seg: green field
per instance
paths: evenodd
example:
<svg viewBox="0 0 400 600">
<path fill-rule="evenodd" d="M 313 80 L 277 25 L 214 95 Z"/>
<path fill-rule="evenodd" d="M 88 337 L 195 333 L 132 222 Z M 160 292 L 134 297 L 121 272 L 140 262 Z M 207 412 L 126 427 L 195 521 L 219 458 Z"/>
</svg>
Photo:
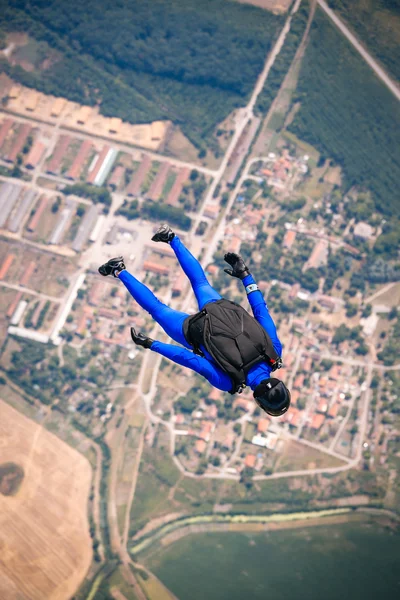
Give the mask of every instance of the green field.
<svg viewBox="0 0 400 600">
<path fill-rule="evenodd" d="M 381 62 L 391 75 L 400 80 L 400 3 L 393 0 L 328 0 L 329 6 L 345 21 L 373 55 Z"/>
<path fill-rule="evenodd" d="M 348 523 L 291 530 L 270 531 L 263 533 L 215 533 L 191 535 L 158 552 L 149 559 L 149 567 L 180 600 L 266 600 L 337 600 L 341 599 L 366 600 L 379 597 L 388 600 L 398 598 L 400 580 L 399 573 L 400 534 L 378 524 Z"/>
<path fill-rule="evenodd" d="M 343 169 L 345 189 L 355 186 L 372 191 L 377 208 L 387 215 L 398 214 L 398 183 L 400 176 L 400 103 L 378 78 L 363 59 L 321 10 L 317 9 L 310 34 L 310 39 L 301 67 L 297 92 L 295 100 L 301 102 L 301 106 L 289 128 L 296 136 L 312 145 L 326 158 L 331 158 Z"/>
</svg>

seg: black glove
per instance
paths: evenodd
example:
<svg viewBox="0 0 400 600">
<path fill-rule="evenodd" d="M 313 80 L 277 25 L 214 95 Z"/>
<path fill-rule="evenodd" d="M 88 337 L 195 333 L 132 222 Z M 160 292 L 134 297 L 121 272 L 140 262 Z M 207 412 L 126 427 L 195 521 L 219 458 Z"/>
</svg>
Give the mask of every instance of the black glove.
<svg viewBox="0 0 400 600">
<path fill-rule="evenodd" d="M 248 267 L 245 264 L 243 259 L 240 255 L 233 253 L 229 253 L 225 254 L 224 259 L 233 269 L 224 269 L 224 271 L 231 276 L 243 280 L 246 276 L 250 274 Z"/>
<path fill-rule="evenodd" d="M 141 333 L 136 333 L 136 331 L 132 326 L 131 328 L 131 336 L 133 341 L 136 345 L 141 346 L 147 349 L 151 348 L 152 344 L 155 341 Z"/>
</svg>

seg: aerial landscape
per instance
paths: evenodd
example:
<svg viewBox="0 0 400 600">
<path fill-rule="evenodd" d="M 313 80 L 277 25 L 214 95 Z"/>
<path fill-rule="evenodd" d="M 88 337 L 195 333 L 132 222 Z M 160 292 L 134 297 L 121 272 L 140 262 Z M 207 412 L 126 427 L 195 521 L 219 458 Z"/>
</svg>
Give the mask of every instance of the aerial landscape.
<svg viewBox="0 0 400 600">
<path fill-rule="evenodd" d="M 400 5 L 390 0 L 88 0 L 84 3 L 55 0 L 2 0 L 0 12 L 0 600 L 193 600 L 399 598 L 400 580 Z M 126 268 L 171 308 L 191 316 L 201 308 L 171 246 L 151 240 L 162 223 L 167 223 L 199 262 L 215 292 L 251 312 L 248 285 L 227 274 L 226 253 L 240 254 L 264 297 L 282 343 L 283 366 L 272 374 L 290 389 L 290 408 L 277 417 L 262 410 L 249 387 L 233 395 L 211 385 L 204 377 L 133 342 L 131 327 L 151 341 L 172 342 L 117 278 L 104 279 L 97 269 L 111 258 L 123 255 Z"/>
</svg>

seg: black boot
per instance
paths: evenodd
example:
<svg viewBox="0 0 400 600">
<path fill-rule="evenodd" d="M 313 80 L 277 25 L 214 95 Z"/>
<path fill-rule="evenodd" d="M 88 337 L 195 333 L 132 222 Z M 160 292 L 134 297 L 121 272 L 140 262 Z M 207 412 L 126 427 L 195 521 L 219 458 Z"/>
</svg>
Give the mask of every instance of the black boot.
<svg viewBox="0 0 400 600">
<path fill-rule="evenodd" d="M 132 328 L 131 326 L 131 336 L 133 341 L 136 345 L 141 346 L 147 349 L 151 348 L 152 344 L 155 341 L 141 333 L 136 333 L 136 331 L 133 326 Z"/>
<path fill-rule="evenodd" d="M 100 266 L 98 270 L 100 274 L 104 276 L 113 275 L 114 277 L 118 277 L 119 273 L 126 268 L 124 262 L 123 257 L 122 256 L 113 258 L 104 264 Z"/>
<path fill-rule="evenodd" d="M 175 236 L 175 234 L 169 226 L 168 224 L 162 224 L 157 230 L 151 239 L 156 242 L 162 242 L 169 243 Z"/>
</svg>

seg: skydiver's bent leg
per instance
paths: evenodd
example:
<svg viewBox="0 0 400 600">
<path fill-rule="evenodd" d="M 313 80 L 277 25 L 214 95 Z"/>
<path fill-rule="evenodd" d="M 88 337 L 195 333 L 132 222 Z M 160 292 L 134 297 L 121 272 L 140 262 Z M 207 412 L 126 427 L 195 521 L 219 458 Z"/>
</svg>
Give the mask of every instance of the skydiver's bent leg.
<svg viewBox="0 0 400 600">
<path fill-rule="evenodd" d="M 118 276 L 132 296 L 143 309 L 147 311 L 172 339 L 188 348 L 191 347 L 185 339 L 183 332 L 183 323 L 188 315 L 182 312 L 174 310 L 157 299 L 153 292 L 126 270 L 122 270 Z"/>
<path fill-rule="evenodd" d="M 210 284 L 207 279 L 203 269 L 200 263 L 184 245 L 176 234 L 170 243 L 183 270 L 190 281 L 200 310 L 204 307 L 204 305 L 210 302 L 216 301 L 221 299 L 220 295 Z"/>
</svg>

